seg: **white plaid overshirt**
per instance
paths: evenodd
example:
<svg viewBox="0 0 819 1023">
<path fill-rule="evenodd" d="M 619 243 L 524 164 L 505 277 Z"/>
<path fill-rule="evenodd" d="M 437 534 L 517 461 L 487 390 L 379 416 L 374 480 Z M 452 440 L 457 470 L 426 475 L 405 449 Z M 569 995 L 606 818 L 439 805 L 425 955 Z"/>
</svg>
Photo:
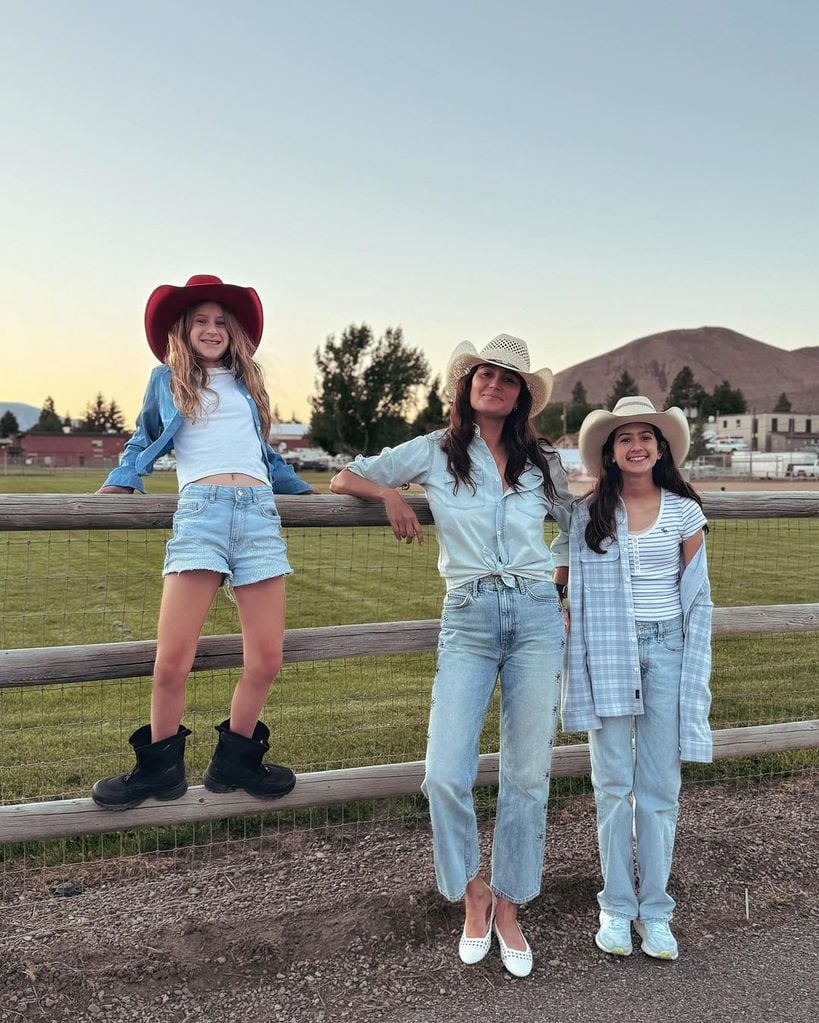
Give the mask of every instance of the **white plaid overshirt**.
<svg viewBox="0 0 819 1023">
<path fill-rule="evenodd" d="M 603 542 L 603 555 L 595 554 L 585 543 L 585 529 L 589 519 L 588 502 L 576 504 L 569 535 L 569 606 L 571 622 L 568 639 L 562 698 L 562 721 L 564 732 L 598 730 L 603 717 L 644 714 L 642 690 L 631 581 L 627 551 L 627 520 L 622 505 L 617 514 L 617 542 Z M 680 751 L 682 760 L 708 762 L 712 760 L 712 741 L 708 718 L 711 700 L 709 683 L 711 670 L 711 622 L 712 606 L 704 543 L 680 575 L 680 590 L 683 615 L 684 646 L 680 698 Z M 591 588 L 583 583 L 592 574 L 611 583 L 608 589 Z"/>
</svg>

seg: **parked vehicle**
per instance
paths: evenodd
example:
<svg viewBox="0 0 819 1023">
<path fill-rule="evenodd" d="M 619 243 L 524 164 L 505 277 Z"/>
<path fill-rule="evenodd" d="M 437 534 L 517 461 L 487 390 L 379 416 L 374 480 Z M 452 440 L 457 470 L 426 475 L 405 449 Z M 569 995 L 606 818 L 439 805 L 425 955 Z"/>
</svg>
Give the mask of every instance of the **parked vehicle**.
<svg viewBox="0 0 819 1023">
<path fill-rule="evenodd" d="M 722 453 L 747 452 L 749 448 L 748 444 L 743 437 L 735 435 L 718 435 L 709 441 L 706 441 L 706 448 L 715 453 Z"/>
<path fill-rule="evenodd" d="M 744 475 L 756 478 L 819 478 L 819 461 L 813 452 L 734 452 L 731 461 L 731 470 L 733 475 Z"/>
</svg>

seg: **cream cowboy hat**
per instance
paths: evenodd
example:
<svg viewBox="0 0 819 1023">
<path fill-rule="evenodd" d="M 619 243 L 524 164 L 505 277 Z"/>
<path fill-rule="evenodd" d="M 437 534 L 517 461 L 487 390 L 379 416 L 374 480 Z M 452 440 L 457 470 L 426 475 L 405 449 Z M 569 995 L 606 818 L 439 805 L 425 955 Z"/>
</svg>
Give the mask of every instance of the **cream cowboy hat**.
<svg viewBox="0 0 819 1023">
<path fill-rule="evenodd" d="M 659 428 L 668 444 L 675 466 L 679 467 L 683 465 L 690 446 L 690 433 L 688 423 L 680 407 L 673 407 L 663 412 L 657 412 L 652 402 L 646 396 L 627 396 L 620 399 L 611 412 L 598 409 L 589 413 L 581 425 L 578 438 L 578 445 L 582 461 L 590 473 L 596 474 L 602 466 L 602 449 L 608 437 L 614 429 L 629 422 L 648 423 Z"/>
<path fill-rule="evenodd" d="M 451 401 L 454 397 L 456 382 L 476 365 L 490 364 L 514 371 L 524 380 L 530 392 L 532 400 L 531 416 L 537 415 L 548 403 L 553 384 L 553 373 L 546 368 L 530 372 L 530 359 L 526 341 L 507 334 L 499 334 L 479 352 L 472 343 L 465 341 L 458 345 L 450 358 L 446 371 L 445 393 Z"/>
</svg>

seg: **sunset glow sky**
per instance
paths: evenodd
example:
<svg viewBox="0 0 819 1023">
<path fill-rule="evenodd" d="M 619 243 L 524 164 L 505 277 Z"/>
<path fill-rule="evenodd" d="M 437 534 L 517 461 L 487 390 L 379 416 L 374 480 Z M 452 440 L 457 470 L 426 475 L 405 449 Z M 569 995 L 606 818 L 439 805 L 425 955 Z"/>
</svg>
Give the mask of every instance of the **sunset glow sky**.
<svg viewBox="0 0 819 1023">
<path fill-rule="evenodd" d="M 205 272 L 258 288 L 267 323 L 259 354 L 274 402 L 284 414 L 308 415 L 316 346 L 352 322 L 403 327 L 407 341 L 424 349 L 437 372 L 453 347 L 466 338 L 481 346 L 500 331 L 527 338 L 536 364 L 558 370 L 647 334 L 678 327 L 725 326 L 786 349 L 819 344 L 819 290 L 816 283 L 819 143 L 819 8 L 815 3 L 714 0 L 564 3 L 358 0 L 112 3 L 4 0 L 0 96 L 4 124 L 0 178 L 3 318 L 0 400 L 40 404 L 51 393 L 59 412 L 79 416 L 96 391 L 117 399 L 132 425 L 153 360 L 141 328 L 145 301 L 153 287 Z"/>
</svg>

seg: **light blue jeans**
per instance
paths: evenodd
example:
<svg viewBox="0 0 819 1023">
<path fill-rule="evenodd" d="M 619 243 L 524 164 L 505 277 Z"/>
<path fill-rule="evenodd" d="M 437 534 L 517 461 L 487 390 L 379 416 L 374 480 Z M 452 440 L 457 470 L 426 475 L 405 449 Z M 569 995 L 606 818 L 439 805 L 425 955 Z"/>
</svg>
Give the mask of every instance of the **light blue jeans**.
<svg viewBox="0 0 819 1023">
<path fill-rule="evenodd" d="M 491 887 L 496 894 L 517 903 L 526 903 L 539 893 L 543 866 L 550 771 L 563 658 L 564 632 L 562 613 L 553 582 L 518 579 L 516 587 L 507 587 L 499 577 L 486 577 L 449 591 L 444 600 L 429 729 L 425 777 L 422 788 L 430 803 L 436 878 L 439 890 L 450 901 L 463 899 L 467 883 L 480 872 L 478 833 L 472 791 L 477 776 L 480 735 L 498 677 L 501 683 L 500 776 L 492 857 Z"/>
<path fill-rule="evenodd" d="M 596 803 L 599 850 L 604 887 L 597 896 L 601 910 L 630 919 L 669 921 L 676 904 L 667 891 L 674 846 L 680 785 L 679 699 L 683 649 L 682 617 L 665 621 L 636 623 L 644 711 L 643 715 L 602 718 L 602 728 L 588 732 Z M 637 886 L 635 882 L 635 837 L 636 845 Z"/>
</svg>

